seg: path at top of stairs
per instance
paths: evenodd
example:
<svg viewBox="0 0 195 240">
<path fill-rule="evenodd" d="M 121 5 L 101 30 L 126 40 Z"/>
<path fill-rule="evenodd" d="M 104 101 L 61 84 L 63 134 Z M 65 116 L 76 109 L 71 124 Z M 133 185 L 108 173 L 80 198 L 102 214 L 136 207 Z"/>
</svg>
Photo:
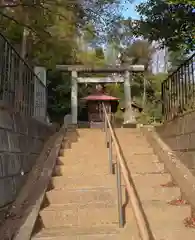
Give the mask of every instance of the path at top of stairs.
<svg viewBox="0 0 195 240">
<path fill-rule="evenodd" d="M 111 239 L 116 240 L 123 239 L 140 240 L 136 224 L 130 206 L 125 216 L 127 223 L 123 229 L 119 229 L 118 222 L 117 194 L 116 191 L 116 176 L 109 174 L 108 152 L 105 141 L 105 133 L 100 129 L 78 129 L 78 141 L 72 144 L 70 149 L 65 149 L 64 156 L 59 158 L 56 165 L 53 177 L 50 184 L 50 189 L 46 194 L 44 203 L 38 217 L 32 238 L 34 240 L 78 240 L 98 239 L 105 240 Z"/>
</svg>

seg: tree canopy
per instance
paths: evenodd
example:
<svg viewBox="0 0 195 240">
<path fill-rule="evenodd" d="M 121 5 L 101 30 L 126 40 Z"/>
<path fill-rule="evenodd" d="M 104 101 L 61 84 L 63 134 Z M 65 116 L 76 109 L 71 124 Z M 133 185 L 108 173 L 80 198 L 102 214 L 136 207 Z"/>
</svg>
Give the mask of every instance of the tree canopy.
<svg viewBox="0 0 195 240">
<path fill-rule="evenodd" d="M 160 105 L 161 83 L 167 75 L 163 73 L 154 75 L 152 72 L 152 65 L 153 55 L 156 50 L 152 46 L 151 42 L 156 41 L 160 42 L 162 47 L 165 46 L 169 48 L 169 59 L 174 70 L 187 57 L 186 53 L 195 50 L 194 1 L 190 0 L 183 1 L 179 0 L 150 0 L 144 1 L 136 7 L 141 18 L 138 22 L 131 19 L 125 19 L 122 15 L 122 5 L 132 2 L 129 0 L 42 0 L 0 0 L 0 30 L 12 43 L 26 60 L 32 65 L 38 65 L 45 66 L 49 70 L 47 75 L 48 79 L 48 111 L 54 120 L 58 122 L 57 115 L 60 118 L 70 111 L 70 96 L 71 92 L 70 81 L 70 75 L 55 71 L 56 64 L 83 64 L 89 66 L 98 66 L 122 64 L 143 64 L 146 71 L 142 74 L 134 74 L 131 83 L 133 99 L 144 107 L 146 115 L 146 121 L 151 121 L 151 119 L 160 119 L 161 114 Z M 122 99 L 122 103 L 124 96 L 123 86 L 118 84 L 110 84 L 105 86 L 109 93 Z M 87 94 L 94 88 L 93 84 L 84 84 L 79 87 L 79 98 Z"/>
<path fill-rule="evenodd" d="M 190 5 L 195 6 L 195 4 L 194 0 L 169 0 L 170 3 L 175 4 L 186 4 Z"/>
<path fill-rule="evenodd" d="M 27 41 L 27 50 L 28 56 L 24 55 L 36 63 L 47 64 L 51 65 L 55 63 L 68 62 L 69 63 L 77 61 L 77 54 L 78 46 L 77 41 L 83 34 L 85 31 L 85 37 L 91 38 L 89 40 L 97 45 L 103 42 L 107 41 L 107 32 L 114 27 L 113 26 L 117 19 L 121 17 L 121 12 L 119 8 L 121 1 L 117 0 L 111 0 L 95 1 L 83 0 L 82 2 L 78 0 L 36 0 L 32 1 L 26 0 L 0 0 L 0 16 L 1 20 L 0 27 L 0 31 L 7 36 L 18 49 L 19 51 L 21 50 L 24 28 L 26 29 Z"/>
<path fill-rule="evenodd" d="M 194 1 L 186 0 L 187 1 L 173 0 L 168 1 L 160 0 L 149 0 L 142 3 L 137 6 L 137 10 L 141 17 L 140 21 L 133 25 L 134 33 L 138 36 L 142 36 L 150 41 L 157 41 L 161 42 L 161 46 L 167 46 L 170 50 L 175 51 L 182 49 L 185 49 L 187 52 L 195 50 L 195 23 L 194 25 L 195 18 L 194 5 Z"/>
</svg>

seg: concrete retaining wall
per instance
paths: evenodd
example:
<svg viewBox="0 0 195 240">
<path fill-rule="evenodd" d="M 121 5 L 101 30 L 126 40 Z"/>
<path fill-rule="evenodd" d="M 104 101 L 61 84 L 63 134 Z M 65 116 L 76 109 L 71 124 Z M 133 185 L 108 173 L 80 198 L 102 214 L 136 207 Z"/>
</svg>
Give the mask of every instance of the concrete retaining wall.
<svg viewBox="0 0 195 240">
<path fill-rule="evenodd" d="M 4 218 L 5 211 L 16 198 L 19 192 L 24 184 L 27 177 L 32 168 L 36 161 L 37 157 L 41 151 L 43 147 L 45 141 L 53 132 L 52 128 L 34 119 L 26 117 L 23 117 L 16 113 L 12 113 L 4 109 L 0 105 L 0 220 Z"/>
<path fill-rule="evenodd" d="M 163 126 L 155 127 L 157 132 L 165 143 L 169 146 L 189 169 L 195 174 L 195 111 L 194 111 L 187 113 L 182 116 L 175 119 L 162 125 Z"/>
</svg>

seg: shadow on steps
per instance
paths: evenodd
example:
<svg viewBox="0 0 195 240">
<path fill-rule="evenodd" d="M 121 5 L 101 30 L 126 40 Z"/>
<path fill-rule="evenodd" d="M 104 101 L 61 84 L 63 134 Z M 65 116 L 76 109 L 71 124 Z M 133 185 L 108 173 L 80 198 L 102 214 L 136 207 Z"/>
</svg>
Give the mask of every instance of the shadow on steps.
<svg viewBox="0 0 195 240">
<path fill-rule="evenodd" d="M 40 215 L 39 214 L 36 220 L 35 225 L 34 225 L 31 237 L 35 236 L 37 234 L 44 228 L 45 228 L 43 221 Z"/>
<path fill-rule="evenodd" d="M 49 200 L 47 196 L 47 194 L 45 194 L 45 196 L 40 208 L 40 210 L 44 210 L 43 209 L 48 207 L 50 204 Z"/>
<path fill-rule="evenodd" d="M 52 191 L 54 188 L 53 182 L 52 179 L 51 179 L 48 185 L 47 192 Z"/>
</svg>

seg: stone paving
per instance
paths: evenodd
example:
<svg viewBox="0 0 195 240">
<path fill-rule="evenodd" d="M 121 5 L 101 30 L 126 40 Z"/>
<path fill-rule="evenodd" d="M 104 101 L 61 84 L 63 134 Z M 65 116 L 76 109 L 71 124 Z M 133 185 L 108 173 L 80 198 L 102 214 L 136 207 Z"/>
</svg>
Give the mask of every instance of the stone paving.
<svg viewBox="0 0 195 240">
<path fill-rule="evenodd" d="M 45 205 L 40 212 L 36 225 L 35 231 L 32 237 L 33 240 L 63 240 L 68 239 L 72 240 L 97 239 L 111 239 L 115 240 L 124 239 L 140 240 L 136 224 L 130 206 L 127 206 L 126 219 L 127 223 L 123 229 L 119 229 L 116 187 L 116 175 L 109 175 L 108 152 L 105 142 L 105 135 L 101 129 L 78 129 L 79 137 L 78 142 L 72 144 L 71 148 L 64 151 L 64 156 L 59 158 L 54 173 L 51 184 L 51 190 L 47 192 L 45 200 Z"/>
<path fill-rule="evenodd" d="M 125 212 L 125 228 L 119 228 L 118 223 L 118 215 L 116 185 L 116 175 L 109 175 L 108 150 L 105 143 L 105 135 L 101 129 L 78 129 L 79 137 L 77 142 L 72 144 L 71 148 L 64 150 L 63 156 L 58 159 L 57 163 L 51 183 L 50 189 L 47 193 L 45 199 L 45 203 L 40 212 L 36 225 L 35 231 L 32 240 L 76 240 L 99 239 L 103 240 L 110 239 L 116 240 L 123 239 L 140 240 L 139 233 L 131 206 L 130 198 L 125 196 L 124 183 L 122 179 L 123 201 Z M 123 153 L 140 201 L 140 205 L 143 210 L 147 220 L 148 226 L 152 233 L 151 240 L 181 240 L 186 239 L 191 240 L 195 239 L 195 230 L 184 226 L 183 219 L 190 216 L 190 208 L 188 205 L 174 206 L 167 203 L 180 196 L 180 189 L 177 187 L 165 187 L 161 186 L 171 180 L 169 173 L 164 169 L 164 165 L 158 159 L 153 150 L 139 129 L 122 129 L 116 129 L 116 134 L 122 149 Z M 115 155 L 113 152 L 114 160 L 116 162 Z"/>
<path fill-rule="evenodd" d="M 184 219 L 190 216 L 190 207 L 187 205 L 178 206 L 167 204 L 172 200 L 179 198 L 181 194 L 179 187 L 162 187 L 162 184 L 165 184 L 170 181 L 171 177 L 164 168 L 164 164 L 158 161 L 152 149 L 148 144 L 144 136 L 140 134 L 138 128 L 132 135 L 132 130 L 123 131 L 123 129 L 116 129 L 116 133 L 118 138 L 128 165 L 134 183 L 143 209 L 145 214 L 154 239 L 157 240 L 182 240 L 186 239 L 191 240 L 195 239 L 195 229 L 191 228 L 186 228 L 184 224 Z M 126 145 L 128 141 L 130 145 Z"/>
</svg>

